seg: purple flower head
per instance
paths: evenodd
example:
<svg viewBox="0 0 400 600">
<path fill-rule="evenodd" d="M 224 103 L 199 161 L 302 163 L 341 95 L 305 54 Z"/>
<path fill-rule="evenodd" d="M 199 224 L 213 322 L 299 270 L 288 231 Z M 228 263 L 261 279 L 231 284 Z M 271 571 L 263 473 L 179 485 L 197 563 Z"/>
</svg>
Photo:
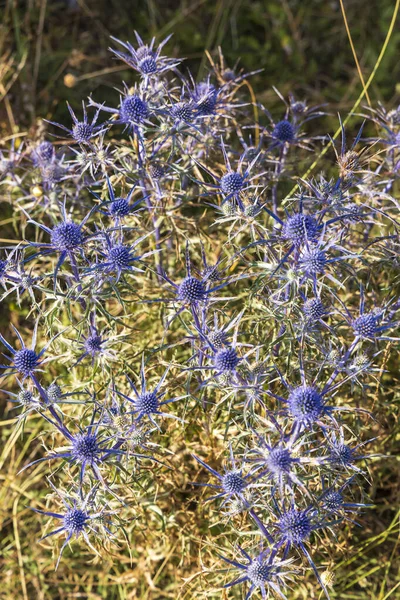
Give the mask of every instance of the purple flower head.
<svg viewBox="0 0 400 600">
<path fill-rule="evenodd" d="M 70 135 L 77 144 L 90 144 L 93 137 L 99 135 L 105 131 L 106 127 L 104 124 L 100 125 L 96 125 L 100 111 L 100 107 L 96 111 L 91 122 L 89 121 L 85 104 L 86 103 L 82 102 L 83 112 L 83 120 L 79 121 L 68 102 L 67 106 L 72 118 L 73 123 L 71 129 L 69 129 L 63 125 L 52 121 L 47 121 L 55 126 L 60 128 Z"/>
<path fill-rule="evenodd" d="M 241 359 L 234 348 L 230 347 L 218 350 L 215 355 L 213 360 L 215 368 L 221 373 L 230 373 L 235 372 L 238 365 Z"/>
<path fill-rule="evenodd" d="M 14 366 L 17 371 L 25 377 L 32 375 L 38 368 L 40 364 L 40 358 L 38 354 L 33 350 L 28 348 L 23 348 L 14 353 Z"/>
<path fill-rule="evenodd" d="M 155 49 L 155 37 L 151 40 L 150 44 L 146 45 L 135 30 L 135 36 L 138 44 L 135 49 L 129 42 L 123 42 L 116 38 L 111 36 L 111 39 L 122 46 L 128 53 L 119 51 L 110 48 L 110 51 L 121 60 L 140 73 L 142 77 L 146 79 L 150 77 L 163 74 L 167 71 L 175 68 L 181 61 L 177 59 L 169 58 L 161 55 L 162 48 L 169 40 L 171 35 L 166 38 Z"/>
<path fill-rule="evenodd" d="M 296 462 L 288 448 L 278 446 L 270 450 L 269 454 L 266 459 L 265 462 L 270 472 L 278 476 L 290 473 L 293 467 L 293 463 Z"/>
<path fill-rule="evenodd" d="M 149 109 L 147 103 L 136 94 L 126 96 L 122 101 L 120 108 L 120 122 L 127 125 L 142 125 L 149 116 Z"/>
<path fill-rule="evenodd" d="M 54 226 L 51 232 L 51 242 L 56 249 L 61 252 L 74 250 L 80 247 L 83 241 L 83 236 L 81 226 L 71 221 L 67 222 L 64 222 Z"/>
<path fill-rule="evenodd" d="M 289 143 L 293 141 L 295 137 L 295 129 L 293 125 L 286 119 L 278 122 L 274 127 L 272 133 L 272 137 L 282 144 Z"/>
<path fill-rule="evenodd" d="M 282 514 L 278 523 L 278 527 L 282 540 L 286 543 L 297 545 L 305 541 L 310 535 L 313 529 L 312 523 L 310 519 L 308 510 L 297 510 L 293 508 Z"/>
<path fill-rule="evenodd" d="M 317 246 L 310 246 L 303 249 L 300 256 L 300 266 L 306 275 L 314 276 L 318 274 L 324 273 L 327 264 L 327 260 L 326 253 Z"/>
<path fill-rule="evenodd" d="M 221 481 L 221 485 L 225 493 L 229 495 L 240 494 L 246 486 L 248 484 L 242 475 L 241 472 L 242 471 L 234 470 L 232 471 L 227 471 L 222 477 Z"/>
<path fill-rule="evenodd" d="M 169 110 L 169 113 L 173 119 L 177 122 L 190 123 L 194 120 L 195 116 L 193 107 L 191 103 L 185 102 L 178 102 L 173 104 Z"/>
<path fill-rule="evenodd" d="M 10 365 L 0 365 L 0 369 L 6 370 L 11 369 L 11 373 L 18 373 L 23 376 L 24 379 L 28 377 L 33 378 L 42 365 L 51 359 L 49 358 L 42 360 L 43 355 L 51 343 L 55 338 L 53 337 L 51 341 L 38 353 L 35 349 L 37 338 L 38 321 L 37 321 L 34 328 L 31 348 L 26 347 L 24 342 L 21 336 L 15 327 L 11 325 L 21 345 L 21 349 L 17 350 L 12 347 L 1 334 L 0 336 L 0 340 L 12 356 L 2 355 L 10 361 Z"/>
<path fill-rule="evenodd" d="M 202 280 L 200 280 L 193 276 L 187 276 L 180 284 L 177 291 L 178 295 L 178 299 L 183 302 L 196 303 L 206 299 L 207 295 L 206 283 Z"/>
<path fill-rule="evenodd" d="M 137 239 L 133 244 L 129 246 L 110 237 L 108 233 L 104 231 L 104 239 L 103 244 L 104 248 L 98 253 L 101 260 L 91 267 L 86 270 L 88 274 L 98 271 L 108 274 L 115 273 L 117 282 L 123 273 L 143 272 L 143 269 L 135 265 L 145 258 L 152 255 L 157 251 L 151 251 L 136 255 L 135 248 L 150 234 L 146 234 Z"/>
<path fill-rule="evenodd" d="M 300 212 L 288 217 L 283 226 L 282 233 L 283 238 L 292 242 L 295 246 L 299 246 L 308 241 L 313 241 L 317 237 L 319 228 L 316 219 L 310 215 Z"/>
<path fill-rule="evenodd" d="M 364 313 L 358 317 L 354 320 L 352 326 L 354 331 L 356 335 L 362 338 L 374 338 L 379 330 L 378 324 L 378 320 L 376 315 L 372 313 Z"/>
<path fill-rule="evenodd" d="M 242 169 L 244 161 L 248 158 L 246 151 L 241 155 L 236 170 L 232 166 L 223 140 L 221 137 L 221 146 L 224 158 L 225 168 L 225 173 L 220 177 L 214 173 L 202 164 L 195 163 L 209 174 L 215 183 L 206 183 L 203 181 L 195 181 L 212 189 L 210 193 L 218 194 L 222 193 L 224 195 L 223 204 L 233 199 L 242 211 L 244 211 L 244 205 L 241 197 L 244 192 L 254 187 L 253 180 L 260 177 L 264 173 L 257 173 L 251 177 L 251 172 L 259 157 L 258 152 L 246 169 Z"/>
<path fill-rule="evenodd" d="M 140 374 L 141 389 L 139 391 L 133 381 L 127 376 L 128 382 L 133 392 L 133 396 L 129 396 L 115 389 L 117 394 L 123 398 L 132 405 L 133 409 L 131 412 L 135 417 L 137 422 L 146 417 L 152 424 L 159 428 L 159 426 L 154 418 L 160 416 L 182 420 L 172 414 L 163 412 L 162 407 L 177 401 L 187 396 L 174 397 L 164 401 L 165 392 L 160 391 L 170 369 L 167 369 L 155 387 L 149 390 L 146 382 L 144 360 L 143 356 Z"/>
<path fill-rule="evenodd" d="M 234 195 L 239 193 L 243 188 L 245 184 L 244 178 L 240 173 L 236 172 L 227 172 L 220 180 L 220 187 L 222 191 L 225 195 Z"/>
<path fill-rule="evenodd" d="M 298 422 L 306 425 L 310 425 L 319 420 L 326 410 L 326 409 L 323 397 L 315 386 L 302 385 L 295 388 L 290 392 L 287 403 L 289 415 Z"/>
<path fill-rule="evenodd" d="M 325 314 L 326 316 L 326 311 L 325 307 L 320 298 L 316 297 L 315 298 L 311 298 L 305 301 L 303 305 L 303 311 L 306 317 L 311 320 L 315 321 L 321 319 Z"/>
<path fill-rule="evenodd" d="M 77 462 L 84 464 L 92 465 L 99 461 L 102 450 L 99 446 L 96 434 L 92 433 L 83 433 L 73 436 L 71 454 L 73 459 Z"/>
<path fill-rule="evenodd" d="M 142 145 L 143 141 L 142 129 L 144 125 L 152 123 L 149 120 L 151 112 L 149 104 L 150 97 L 142 85 L 132 93 L 130 89 L 124 84 L 124 89 L 121 93 L 119 107 L 115 108 L 98 103 L 89 98 L 90 106 L 96 107 L 100 111 L 104 111 L 113 115 L 118 114 L 118 118 L 109 122 L 112 124 L 122 124 L 138 138 Z"/>
<path fill-rule="evenodd" d="M 88 514 L 84 511 L 78 508 L 72 508 L 67 511 L 63 517 L 63 527 L 69 534 L 73 534 L 77 535 L 82 532 L 87 524 L 89 518 Z"/>
<path fill-rule="evenodd" d="M 63 394 L 61 387 L 55 382 L 53 382 L 47 389 L 46 391 L 49 401 L 55 403 L 59 401 L 62 398 Z"/>
<path fill-rule="evenodd" d="M 103 523 L 105 531 L 112 536 L 109 526 L 112 524 L 109 518 L 110 513 L 106 512 L 106 505 L 96 511 L 92 510 L 95 503 L 95 498 L 98 488 L 93 486 L 84 498 L 81 493 L 71 496 L 67 496 L 56 489 L 54 485 L 49 481 L 50 485 L 61 501 L 63 506 L 63 511 L 59 513 L 30 508 L 35 512 L 57 519 L 60 522 L 58 528 L 43 536 L 40 541 L 49 537 L 65 532 L 66 538 L 61 548 L 56 565 L 57 570 L 65 547 L 69 544 L 73 537 L 83 537 L 89 547 L 92 547 L 88 533 L 100 535 L 100 530 L 96 525 L 97 521 Z M 77 495 L 79 499 L 75 499 Z"/>
<path fill-rule="evenodd" d="M 286 579 L 290 579 L 290 575 L 295 572 L 289 568 L 293 559 L 285 560 L 278 560 L 275 553 L 270 549 L 262 550 L 255 557 L 251 557 L 244 549 L 239 546 L 239 551 L 246 562 L 244 563 L 221 556 L 225 562 L 239 570 L 239 575 L 232 581 L 223 587 L 228 588 L 247 581 L 250 586 L 244 600 L 249 600 L 252 595 L 257 590 L 261 591 L 262 598 L 269 598 L 271 592 L 275 596 L 283 599 L 287 597 L 284 595 Z"/>
<path fill-rule="evenodd" d="M 207 82 L 201 82 L 196 85 L 194 90 L 193 97 L 195 104 L 196 111 L 198 115 L 204 117 L 213 115 L 218 105 L 218 91 L 212 83 L 205 81 Z"/>
<path fill-rule="evenodd" d="M 132 204 L 131 201 L 132 196 L 136 188 L 136 184 L 132 186 L 127 196 L 121 197 L 116 196 L 109 177 L 106 176 L 109 200 L 106 202 L 102 202 L 98 194 L 92 191 L 92 194 L 101 202 L 99 209 L 102 213 L 107 214 L 117 223 L 129 215 L 136 213 L 135 209 L 145 198 L 144 196 Z M 108 210 L 103 212 L 102 208 L 105 204 Z"/>
<path fill-rule="evenodd" d="M 193 454 L 193 458 L 209 472 L 218 479 L 219 483 L 217 484 L 198 484 L 206 487 L 210 487 L 219 490 L 217 494 L 207 499 L 209 501 L 220 498 L 224 498 L 223 504 L 232 499 L 238 497 L 248 506 L 248 503 L 243 493 L 249 484 L 249 475 L 244 475 L 242 469 L 238 468 L 233 453 L 231 445 L 230 448 L 230 458 L 231 468 L 226 468 L 222 474 L 219 473 L 198 457 Z"/>
<path fill-rule="evenodd" d="M 339 491 L 333 490 L 329 490 L 324 494 L 323 501 L 323 505 L 325 509 L 329 512 L 333 512 L 334 513 L 338 511 L 342 508 L 344 502 L 343 495 Z"/>
</svg>

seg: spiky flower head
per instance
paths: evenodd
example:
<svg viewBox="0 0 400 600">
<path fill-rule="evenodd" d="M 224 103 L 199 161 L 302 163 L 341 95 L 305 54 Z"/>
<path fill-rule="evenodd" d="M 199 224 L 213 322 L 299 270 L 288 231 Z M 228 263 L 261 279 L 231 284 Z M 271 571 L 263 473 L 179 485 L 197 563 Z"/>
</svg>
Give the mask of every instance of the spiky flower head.
<svg viewBox="0 0 400 600">
<path fill-rule="evenodd" d="M 371 313 L 364 313 L 354 320 L 352 326 L 354 331 L 357 336 L 364 338 L 372 338 L 376 335 L 378 326 L 377 322 L 377 318 L 375 314 Z"/>
<path fill-rule="evenodd" d="M 151 414 L 157 412 L 159 407 L 159 403 L 157 395 L 155 392 L 145 392 L 141 394 L 135 400 L 134 405 L 136 410 L 141 414 Z"/>
<path fill-rule="evenodd" d="M 154 180 L 158 180 L 162 178 L 163 177 L 165 173 L 165 169 L 164 165 L 160 162 L 158 161 L 154 161 L 156 162 L 151 163 L 149 167 L 149 171 L 150 175 Z"/>
<path fill-rule="evenodd" d="M 307 318 L 311 320 L 318 320 L 322 318 L 326 313 L 325 308 L 320 298 L 317 297 L 306 300 L 303 306 L 303 311 Z"/>
<path fill-rule="evenodd" d="M 297 544 L 301 543 L 308 538 L 312 530 L 312 525 L 309 517 L 306 511 L 291 509 L 282 514 L 278 524 L 279 529 L 282 537 L 285 541 L 293 544 Z"/>
<path fill-rule="evenodd" d="M 240 361 L 240 359 L 235 349 L 231 347 L 219 350 L 215 355 L 214 360 L 214 365 L 217 370 L 223 372 L 231 372 L 235 371 Z"/>
<path fill-rule="evenodd" d="M 272 132 L 272 137 L 279 141 L 279 142 L 286 143 L 293 141 L 295 134 L 295 130 L 293 125 L 287 120 L 285 119 L 278 122 L 275 126 Z"/>
<path fill-rule="evenodd" d="M 56 402 L 60 400 L 62 396 L 62 391 L 60 386 L 55 382 L 53 382 L 47 389 L 47 395 L 50 401 L 52 402 Z"/>
<path fill-rule="evenodd" d="M 213 114 L 217 105 L 218 97 L 218 92 L 214 85 L 208 82 L 199 82 L 195 87 L 193 96 L 195 101 L 195 105 L 197 113 L 201 116 L 209 116 Z"/>
<path fill-rule="evenodd" d="M 323 497 L 323 505 L 326 510 L 330 512 L 336 512 L 342 507 L 343 503 L 343 498 L 342 494 L 338 491 L 333 490 L 329 490 Z"/>
<path fill-rule="evenodd" d="M 80 226 L 72 222 L 63 222 L 53 228 L 51 235 L 51 242 L 60 252 L 70 251 L 79 247 L 83 241 L 83 235 Z"/>
<path fill-rule="evenodd" d="M 316 387 L 312 386 L 303 385 L 293 389 L 290 393 L 287 404 L 288 404 L 288 412 L 292 417 L 302 423 L 311 424 L 320 418 L 324 412 L 324 402 L 322 396 Z"/>
<path fill-rule="evenodd" d="M 354 452 L 352 448 L 348 445 L 342 442 L 337 442 L 331 447 L 329 457 L 329 461 L 333 466 L 346 468 L 351 465 L 354 459 Z"/>
<path fill-rule="evenodd" d="M 132 259 L 130 251 L 130 248 L 122 244 L 116 244 L 109 249 L 107 260 L 115 270 L 121 270 L 129 268 Z"/>
<path fill-rule="evenodd" d="M 93 356 L 101 352 L 103 348 L 102 349 L 103 340 L 101 336 L 95 333 L 86 338 L 85 342 L 84 343 L 84 347 L 87 353 Z"/>
<path fill-rule="evenodd" d="M 82 121 L 81 122 L 77 121 L 72 128 L 72 136 L 75 141 L 79 143 L 88 143 L 91 139 L 95 130 L 93 126 L 90 123 Z"/>
<path fill-rule="evenodd" d="M 189 276 L 183 280 L 179 286 L 178 291 L 178 299 L 184 302 L 195 303 L 205 299 L 206 297 L 206 287 L 205 282 L 196 278 L 197 277 Z"/>
<path fill-rule="evenodd" d="M 128 215 L 131 211 L 131 207 L 128 199 L 121 197 L 117 197 L 110 205 L 109 211 L 112 217 L 124 217 Z"/>
<path fill-rule="evenodd" d="M 304 248 L 300 256 L 300 261 L 301 267 L 306 274 L 311 275 L 315 275 L 319 273 L 323 273 L 327 264 L 327 260 L 326 253 L 322 250 L 316 246 L 316 247 L 311 246 L 311 247 Z"/>
<path fill-rule="evenodd" d="M 121 104 L 120 111 L 120 118 L 122 122 L 128 124 L 132 123 L 138 125 L 142 125 L 149 115 L 149 109 L 147 103 L 138 96 L 139 95 L 133 94 L 135 95 L 129 95 L 125 97 Z"/>
<path fill-rule="evenodd" d="M 98 458 L 100 450 L 97 439 L 96 435 L 89 433 L 85 434 L 79 434 L 75 436 L 72 442 L 72 449 L 71 453 L 74 459 L 79 462 L 92 464 L 95 463 Z"/>
<path fill-rule="evenodd" d="M 268 454 L 266 459 L 266 463 L 269 471 L 277 475 L 288 473 L 292 470 L 293 460 L 290 450 L 286 448 L 278 446 L 272 449 Z"/>
<path fill-rule="evenodd" d="M 18 401 L 23 405 L 28 406 L 34 401 L 34 397 L 33 393 L 29 390 L 21 389 L 21 390 L 18 394 Z"/>
<path fill-rule="evenodd" d="M 229 172 L 222 176 L 220 183 L 220 187 L 223 193 L 227 195 L 237 194 L 243 189 L 244 183 L 244 179 L 242 175 L 238 172 Z"/>
<path fill-rule="evenodd" d="M 138 49 L 137 54 L 139 59 L 138 62 L 138 67 L 143 75 L 151 75 L 157 72 L 157 62 L 153 52 L 148 49 L 144 52 L 139 50 L 144 50 L 144 46 L 142 49 Z"/>
<path fill-rule="evenodd" d="M 41 164 L 51 163 L 55 157 L 55 152 L 54 147 L 52 143 L 48 141 L 41 141 L 35 148 L 32 153 L 32 158 L 35 165 L 37 166 Z"/>
<path fill-rule="evenodd" d="M 182 102 L 178 102 L 173 105 L 170 109 L 170 113 L 173 118 L 177 121 L 181 121 L 189 123 L 193 120 L 194 113 L 193 115 L 193 108 L 190 103 Z"/>
<path fill-rule="evenodd" d="M 89 518 L 88 514 L 83 510 L 75 507 L 69 509 L 66 513 L 63 518 L 63 524 L 64 528 L 68 533 L 77 535 L 84 530 L 85 527 Z"/>
<path fill-rule="evenodd" d="M 247 568 L 246 574 L 251 583 L 256 586 L 260 586 L 272 580 L 275 573 L 274 567 L 258 558 L 251 561 Z"/>
<path fill-rule="evenodd" d="M 227 333 L 223 330 L 219 329 L 215 329 L 215 330 L 210 331 L 208 335 L 208 338 L 210 342 L 215 348 L 220 349 L 224 347 L 227 343 L 228 339 L 228 337 Z"/>
<path fill-rule="evenodd" d="M 40 358 L 33 349 L 23 348 L 16 352 L 13 357 L 14 365 L 18 372 L 27 377 L 33 374 L 40 364 Z"/>
<path fill-rule="evenodd" d="M 296 213 L 289 217 L 284 224 L 282 231 L 282 236 L 286 239 L 291 241 L 294 245 L 299 246 L 307 241 L 312 241 L 318 236 L 318 224 L 315 218 L 310 215 L 302 213 Z"/>
<path fill-rule="evenodd" d="M 235 494 L 240 494 L 246 485 L 246 481 L 242 476 L 240 471 L 234 470 L 233 471 L 229 471 L 224 474 L 222 478 L 221 483 L 223 489 L 228 495 Z"/>
<path fill-rule="evenodd" d="M 224 216 L 229 217 L 235 216 L 238 213 L 236 204 L 232 201 L 228 200 L 222 204 L 221 210 Z"/>
</svg>

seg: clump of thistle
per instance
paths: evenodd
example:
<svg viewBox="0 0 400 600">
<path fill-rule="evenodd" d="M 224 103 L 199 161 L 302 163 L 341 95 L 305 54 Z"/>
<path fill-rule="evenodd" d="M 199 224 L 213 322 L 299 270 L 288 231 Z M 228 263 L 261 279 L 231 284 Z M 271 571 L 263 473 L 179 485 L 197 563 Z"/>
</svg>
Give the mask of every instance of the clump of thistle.
<svg viewBox="0 0 400 600">
<path fill-rule="evenodd" d="M 10 318 L 13 324 L 0 338 L 4 350 L 0 376 L 18 386 L 6 392 L 18 425 L 41 420 L 43 447 L 23 470 L 39 464 L 46 470 L 58 509 L 31 508 L 58 523 L 44 538 L 63 537 L 56 568 L 67 545 L 84 543 L 92 554 L 110 553 L 109 543 L 135 543 L 133 521 L 140 518 L 138 504 L 161 515 L 156 505 L 168 495 L 172 505 L 181 498 L 176 470 L 195 484 L 187 493 L 213 501 L 209 527 L 199 526 L 210 548 L 216 541 L 207 531 L 218 525 L 223 561 L 236 571 L 234 580 L 216 579 L 220 587 L 244 586 L 244 597 L 287 598 L 291 588 L 301 586 L 306 567 L 327 599 L 334 578 L 319 566 L 327 563 L 326 547 L 333 547 L 344 523 L 351 528 L 359 511 L 367 506 L 362 500 L 368 486 L 364 465 L 373 454 L 367 434 L 370 419 L 369 390 L 375 373 L 383 371 L 396 337 L 400 304 L 395 292 L 400 260 L 397 225 L 399 109 L 371 109 L 370 120 L 382 132 L 371 153 L 360 129 L 349 146 L 343 126 L 340 148 L 332 140 L 332 160 L 321 166 L 321 173 L 303 177 L 299 165 L 315 167 L 319 142 L 332 136 L 323 129 L 321 109 L 289 96 L 276 116 L 262 105 L 257 124 L 242 85 L 252 74 L 226 67 L 223 58 L 204 81 L 196 83 L 191 73 L 179 73 L 180 59 L 163 55 L 168 40 L 145 42 L 136 31 L 133 43 L 114 39 L 113 56 L 133 70 L 134 85 L 124 84 L 108 106 L 92 94 L 79 115 L 67 104 L 73 122 L 66 125 L 48 121 L 68 138 L 62 149 L 45 139 L 0 153 L 2 186 L 12 200 L 19 239 L 15 251 L 6 246 L 0 252 L 1 302 L 22 307 Z M 387 273 L 387 293 L 376 284 L 376 262 Z M 311 135 L 308 122 L 318 117 L 321 135 Z M 140 534 L 152 525 L 147 515 L 141 524 Z M 175 487 L 164 490 L 167 472 Z"/>
</svg>

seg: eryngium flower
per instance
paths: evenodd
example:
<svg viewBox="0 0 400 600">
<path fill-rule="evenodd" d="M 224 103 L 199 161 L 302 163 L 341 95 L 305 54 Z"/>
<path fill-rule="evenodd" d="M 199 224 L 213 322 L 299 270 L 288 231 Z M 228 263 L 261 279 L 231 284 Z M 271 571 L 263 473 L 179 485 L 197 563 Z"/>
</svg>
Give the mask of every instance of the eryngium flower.
<svg viewBox="0 0 400 600">
<path fill-rule="evenodd" d="M 296 246 L 301 246 L 304 242 L 313 240 L 317 237 L 319 228 L 316 219 L 310 215 L 302 213 L 297 213 L 289 217 L 288 217 L 283 226 L 282 233 L 283 238 L 291 241 Z"/>
</svg>

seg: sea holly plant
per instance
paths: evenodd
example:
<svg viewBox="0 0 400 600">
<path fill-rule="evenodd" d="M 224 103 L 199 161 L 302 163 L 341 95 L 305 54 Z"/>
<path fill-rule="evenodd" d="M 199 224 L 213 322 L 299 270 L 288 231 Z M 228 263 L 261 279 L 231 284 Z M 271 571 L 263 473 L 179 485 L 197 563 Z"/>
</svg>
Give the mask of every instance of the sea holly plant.
<svg viewBox="0 0 400 600">
<path fill-rule="evenodd" d="M 369 460 L 380 458 L 379 436 L 372 436 L 373 406 L 369 402 L 370 385 L 380 380 L 390 353 L 398 342 L 399 301 L 395 287 L 400 263 L 398 231 L 399 127 L 398 109 L 371 109 L 362 124 L 355 123 L 353 141 L 342 125 L 341 147 L 336 147 L 324 125 L 325 112 L 290 95 L 276 111 L 247 98 L 243 81 L 253 74 L 214 65 L 203 81 L 196 82 L 178 58 L 165 55 L 169 39 L 144 41 L 137 32 L 133 41 L 112 40 L 111 56 L 127 64 L 127 76 L 110 104 L 102 103 L 100 88 L 79 106 L 67 106 L 73 123 L 44 122 L 46 137 L 1 150 L 1 186 L 12 203 L 15 239 L 0 248 L 1 305 L 17 307 L 0 337 L 2 348 L 1 374 L 5 405 L 22 437 L 33 423 L 41 423 L 41 436 L 30 442 L 30 459 L 20 463 L 24 478 L 35 469 L 50 479 L 51 499 L 33 499 L 30 507 L 39 518 L 55 520 L 54 528 L 41 537 L 51 543 L 60 535 L 63 539 L 55 566 L 60 568 L 71 546 L 76 555 L 83 547 L 104 559 L 112 544 L 135 546 L 135 523 L 141 533 L 156 525 L 146 508 L 162 516 L 162 500 L 167 494 L 172 505 L 188 498 L 199 505 L 194 518 L 181 508 L 195 539 L 203 538 L 219 566 L 208 568 L 209 555 L 200 561 L 213 585 L 244 598 L 287 598 L 305 580 L 329 599 L 331 578 L 326 567 L 338 559 L 335 540 L 363 521 L 370 484 Z M 321 141 L 331 145 L 330 160 L 317 161 Z M 384 289 L 377 278 L 377 265 L 388 273 Z M 190 482 L 184 495 L 177 485 L 178 475 Z M 191 595 L 196 596 L 196 577 L 190 577 Z M 310 161 L 307 177 L 297 169 Z M 62 133 L 61 143 L 49 141 Z M 261 121 L 253 122 L 256 108 Z"/>
</svg>

